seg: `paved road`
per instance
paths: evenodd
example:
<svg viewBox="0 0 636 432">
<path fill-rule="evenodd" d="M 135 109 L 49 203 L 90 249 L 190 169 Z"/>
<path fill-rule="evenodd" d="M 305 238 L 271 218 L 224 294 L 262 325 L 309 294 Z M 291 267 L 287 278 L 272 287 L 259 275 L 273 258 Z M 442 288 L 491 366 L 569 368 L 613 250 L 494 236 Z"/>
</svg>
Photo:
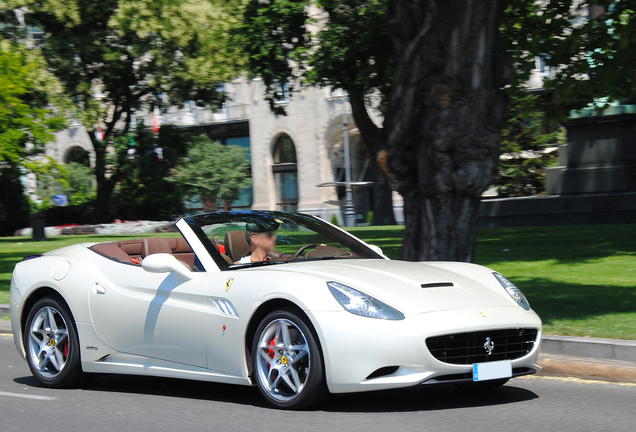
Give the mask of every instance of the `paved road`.
<svg viewBox="0 0 636 432">
<path fill-rule="evenodd" d="M 517 379 L 490 394 L 469 394 L 449 386 L 429 387 L 337 397 L 319 411 L 303 412 L 285 412 L 272 409 L 264 405 L 256 389 L 244 387 L 155 378 L 119 376 L 98 377 L 90 386 L 80 390 L 55 390 L 38 387 L 24 362 L 17 353 L 10 337 L 0 334 L 0 430 L 4 432 L 15 431 L 117 431 L 247 431 L 288 432 L 307 431 L 487 431 L 634 431 L 636 422 L 636 386 L 535 377 Z"/>
</svg>

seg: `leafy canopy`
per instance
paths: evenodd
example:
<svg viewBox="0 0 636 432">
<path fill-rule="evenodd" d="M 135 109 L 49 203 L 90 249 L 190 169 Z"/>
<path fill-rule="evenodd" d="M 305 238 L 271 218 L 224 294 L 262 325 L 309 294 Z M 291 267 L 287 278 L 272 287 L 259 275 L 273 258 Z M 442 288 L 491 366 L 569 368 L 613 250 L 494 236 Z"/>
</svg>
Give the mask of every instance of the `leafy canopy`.
<svg viewBox="0 0 636 432">
<path fill-rule="evenodd" d="M 21 164 L 24 158 L 30 153 L 35 153 L 42 150 L 45 144 L 53 139 L 52 132 L 61 129 L 65 123 L 63 118 L 54 116 L 47 106 L 47 102 L 54 99 L 60 93 L 59 83 L 47 72 L 45 63 L 37 51 L 27 50 L 8 40 L 0 38 L 0 161 L 14 165 Z M 31 152 L 27 151 L 27 143 L 31 145 Z"/>
<path fill-rule="evenodd" d="M 509 117 L 506 126 L 502 132 L 501 156 L 499 160 L 498 171 L 493 183 L 500 197 L 531 196 L 545 191 L 545 168 L 557 165 L 556 152 L 545 152 L 548 148 L 563 144 L 564 136 L 559 130 L 552 132 L 546 133 L 547 125 L 543 113 L 538 106 L 538 96 L 530 94 L 521 94 L 512 98 Z"/>
<path fill-rule="evenodd" d="M 223 145 L 204 136 L 199 136 L 192 143 L 186 156 L 180 160 L 178 166 L 173 170 L 174 176 L 172 180 L 182 186 L 184 199 L 200 195 L 205 202 L 214 202 L 218 199 L 233 201 L 238 199 L 241 191 L 251 185 L 251 180 L 248 170 L 249 164 L 248 149 L 240 146 L 232 145 Z"/>
<path fill-rule="evenodd" d="M 239 30 L 243 38 L 246 51 L 249 56 L 247 67 L 252 75 L 261 77 L 266 87 L 266 97 L 275 113 L 281 109 L 274 104 L 281 96 L 279 91 L 281 83 L 288 83 L 291 91 L 295 90 L 295 84 L 329 86 L 368 96 L 379 91 L 381 96 L 387 95 L 392 69 L 392 58 L 390 41 L 386 34 L 386 22 L 387 2 L 382 0 L 326 0 L 318 2 L 311 0 L 249 0 L 244 10 L 243 23 Z"/>
</svg>

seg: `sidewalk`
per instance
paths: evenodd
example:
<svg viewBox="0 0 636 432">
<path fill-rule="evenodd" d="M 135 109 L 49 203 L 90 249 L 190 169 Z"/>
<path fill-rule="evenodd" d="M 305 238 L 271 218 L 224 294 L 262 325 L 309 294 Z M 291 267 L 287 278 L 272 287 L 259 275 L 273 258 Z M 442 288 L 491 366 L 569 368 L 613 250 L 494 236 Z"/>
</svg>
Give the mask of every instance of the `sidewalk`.
<svg viewBox="0 0 636 432">
<path fill-rule="evenodd" d="M 546 376 L 554 376 L 571 377 L 616 382 L 636 383 L 636 341 L 608 339 L 545 335 L 542 340 L 541 353 L 537 363 L 544 368 L 540 374 Z M 8 334 L 12 332 L 10 321 L 0 319 L 0 334 Z M 9 305 L 0 305 L 0 317 L 9 313 Z"/>
</svg>

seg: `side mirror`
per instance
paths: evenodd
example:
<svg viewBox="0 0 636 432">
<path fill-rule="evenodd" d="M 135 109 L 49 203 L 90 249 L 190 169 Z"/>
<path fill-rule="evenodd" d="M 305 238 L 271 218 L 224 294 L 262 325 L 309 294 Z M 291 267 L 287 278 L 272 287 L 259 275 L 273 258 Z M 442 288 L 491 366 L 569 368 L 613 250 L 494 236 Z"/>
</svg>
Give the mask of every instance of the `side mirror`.
<svg viewBox="0 0 636 432">
<path fill-rule="evenodd" d="M 148 256 L 142 260 L 142 267 L 145 271 L 153 273 L 173 273 L 183 279 L 188 280 L 192 279 L 192 274 L 184 265 L 171 254 L 163 253 L 157 253 Z"/>
<path fill-rule="evenodd" d="M 379 246 L 370 244 L 370 245 L 367 246 L 373 251 L 379 254 L 383 255 L 383 251 L 382 250 Z"/>
</svg>

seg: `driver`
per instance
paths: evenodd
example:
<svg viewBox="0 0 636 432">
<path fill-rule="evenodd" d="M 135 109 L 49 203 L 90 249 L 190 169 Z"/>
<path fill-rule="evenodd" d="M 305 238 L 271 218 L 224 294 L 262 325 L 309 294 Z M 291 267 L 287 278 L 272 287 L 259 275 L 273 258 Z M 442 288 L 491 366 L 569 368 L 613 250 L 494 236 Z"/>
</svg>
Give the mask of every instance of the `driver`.
<svg viewBox="0 0 636 432">
<path fill-rule="evenodd" d="M 254 262 L 271 261 L 271 252 L 275 251 L 277 238 L 276 231 L 280 225 L 278 224 L 268 224 L 260 222 L 251 222 L 246 224 L 246 240 L 251 248 L 251 254 L 243 257 L 234 264 L 249 264 Z"/>
</svg>

